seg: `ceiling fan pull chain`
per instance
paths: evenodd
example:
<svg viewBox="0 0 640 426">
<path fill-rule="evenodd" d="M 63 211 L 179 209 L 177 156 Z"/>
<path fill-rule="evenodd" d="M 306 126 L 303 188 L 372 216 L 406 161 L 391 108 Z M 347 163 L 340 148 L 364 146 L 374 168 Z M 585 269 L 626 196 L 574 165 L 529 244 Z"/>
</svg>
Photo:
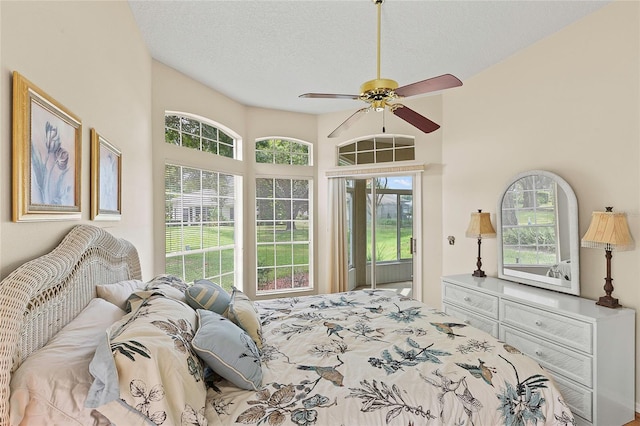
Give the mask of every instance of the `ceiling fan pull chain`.
<svg viewBox="0 0 640 426">
<path fill-rule="evenodd" d="M 382 133 L 386 133 L 385 126 L 385 110 L 382 111 L 383 124 L 382 129 Z"/>
</svg>

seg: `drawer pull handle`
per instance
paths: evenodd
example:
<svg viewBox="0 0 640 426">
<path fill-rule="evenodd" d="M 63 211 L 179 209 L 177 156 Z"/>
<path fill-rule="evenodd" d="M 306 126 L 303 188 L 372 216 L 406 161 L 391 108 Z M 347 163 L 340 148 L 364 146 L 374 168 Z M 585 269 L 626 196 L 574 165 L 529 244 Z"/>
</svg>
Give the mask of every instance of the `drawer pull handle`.
<svg viewBox="0 0 640 426">
<path fill-rule="evenodd" d="M 466 302 L 469 302 L 470 300 L 471 299 L 467 296 L 462 299 Z"/>
<path fill-rule="evenodd" d="M 536 320 L 535 323 L 536 326 L 541 326 L 542 324 L 543 323 L 539 320 Z"/>
<path fill-rule="evenodd" d="M 535 351 L 535 354 L 539 357 L 541 357 L 543 353 L 542 352 L 542 351 L 538 349 L 538 350 Z"/>
</svg>

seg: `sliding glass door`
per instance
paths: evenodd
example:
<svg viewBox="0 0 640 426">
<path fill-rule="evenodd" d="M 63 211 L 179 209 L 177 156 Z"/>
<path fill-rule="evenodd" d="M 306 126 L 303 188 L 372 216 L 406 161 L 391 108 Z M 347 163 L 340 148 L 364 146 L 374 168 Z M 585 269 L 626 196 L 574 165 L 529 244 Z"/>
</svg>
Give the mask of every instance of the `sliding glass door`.
<svg viewBox="0 0 640 426">
<path fill-rule="evenodd" d="M 355 288 L 389 288 L 410 296 L 413 279 L 413 252 L 412 248 L 414 223 L 413 182 L 413 176 L 383 176 L 363 179 L 347 179 L 348 236 L 348 250 L 350 258 L 350 270 Z"/>
</svg>

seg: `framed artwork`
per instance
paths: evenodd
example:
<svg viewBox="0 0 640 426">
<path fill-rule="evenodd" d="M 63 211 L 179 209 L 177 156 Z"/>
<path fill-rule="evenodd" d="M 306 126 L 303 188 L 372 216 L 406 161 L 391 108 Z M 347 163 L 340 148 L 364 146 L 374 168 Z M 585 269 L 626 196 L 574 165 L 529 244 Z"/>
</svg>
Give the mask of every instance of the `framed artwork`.
<svg viewBox="0 0 640 426">
<path fill-rule="evenodd" d="M 12 218 L 13 222 L 80 219 L 81 215 L 81 144 L 82 127 L 80 119 L 17 72 L 13 72 L 13 127 L 12 132 L 13 144 L 12 165 L 13 169 L 12 196 Z"/>
<path fill-rule="evenodd" d="M 96 130 L 92 128 L 91 132 L 91 220 L 120 220 L 121 216 L 121 178 L 122 158 L 121 151 L 99 134 Z"/>
</svg>

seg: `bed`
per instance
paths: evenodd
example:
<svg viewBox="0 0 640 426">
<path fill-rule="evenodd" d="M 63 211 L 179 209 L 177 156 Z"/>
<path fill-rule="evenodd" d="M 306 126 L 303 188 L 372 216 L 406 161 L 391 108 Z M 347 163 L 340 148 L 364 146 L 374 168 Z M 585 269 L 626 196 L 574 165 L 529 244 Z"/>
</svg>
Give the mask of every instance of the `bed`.
<svg viewBox="0 0 640 426">
<path fill-rule="evenodd" d="M 238 288 L 228 294 L 207 280 L 190 284 L 164 274 L 143 283 L 136 249 L 130 243 L 92 225 L 78 225 L 49 254 L 23 264 L 0 283 L 0 425 L 38 424 L 117 425 L 365 425 L 477 425 L 574 424 L 574 418 L 550 377 L 535 361 L 487 334 L 422 303 L 389 291 L 372 290 L 251 302 Z"/>
</svg>

